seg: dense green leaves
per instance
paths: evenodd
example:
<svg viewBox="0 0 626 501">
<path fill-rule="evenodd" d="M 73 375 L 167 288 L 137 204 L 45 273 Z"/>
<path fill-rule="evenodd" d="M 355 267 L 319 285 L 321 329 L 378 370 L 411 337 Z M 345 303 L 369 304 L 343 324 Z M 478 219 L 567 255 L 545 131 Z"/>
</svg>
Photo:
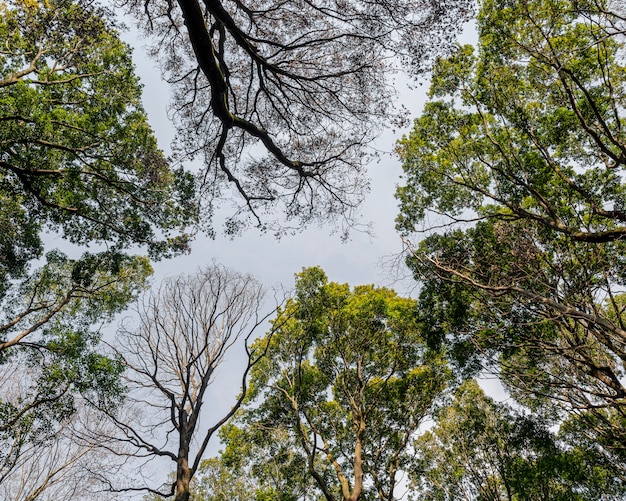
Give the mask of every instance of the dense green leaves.
<svg viewBox="0 0 626 501">
<path fill-rule="evenodd" d="M 608 2 L 530 1 L 482 2 L 478 18 L 479 48 L 461 47 L 453 57 L 440 61 L 434 72 L 430 98 L 412 133 L 399 144 L 407 180 L 397 193 L 402 207 L 397 226 L 407 234 L 423 229 L 434 230 L 414 249 L 410 263 L 417 276 L 425 280 L 422 297 L 434 316 L 428 339 L 450 345 L 463 363 L 481 361 L 484 366 L 495 370 L 520 401 L 536 410 L 545 406 L 594 418 L 597 425 L 588 430 L 614 453 L 623 446 L 607 437 L 624 435 L 621 422 L 602 419 L 604 413 L 622 415 L 625 403 L 624 366 L 626 362 L 623 291 L 626 282 L 623 199 L 626 144 L 622 126 L 626 86 L 622 33 L 623 19 Z"/>
<path fill-rule="evenodd" d="M 438 414 L 436 426 L 416 440 L 417 464 L 412 474 L 419 499 L 434 500 L 455 500 L 459 499 L 523 501 L 542 500 L 562 501 L 587 500 L 616 500 L 624 498 L 624 483 L 619 478 L 619 469 L 610 463 L 604 462 L 591 447 L 585 448 L 585 444 L 571 440 L 572 436 L 558 437 L 531 417 L 494 401 L 485 395 L 475 382 L 469 380 L 457 390 L 453 403 Z"/>
<path fill-rule="evenodd" d="M 155 256 L 185 249 L 187 237 L 180 233 L 193 219 L 193 182 L 187 174 L 172 171 L 163 155 L 158 149 L 140 102 L 141 87 L 134 73 L 129 49 L 105 19 L 104 14 L 90 3 L 61 0 L 46 2 L 13 0 L 1 2 L 0 33 L 4 48 L 0 55 L 0 191 L 2 233 L 0 244 L 3 251 L 1 278 L 24 268 L 24 262 L 40 253 L 39 231 L 56 229 L 73 243 L 106 242 L 120 248 L 142 244 Z"/>
<path fill-rule="evenodd" d="M 620 42 L 617 35 L 619 20 L 616 14 L 605 13 L 603 3 L 534 2 L 484 3 L 479 18 L 480 41 L 478 55 L 468 46 L 460 48 L 455 56 L 440 63 L 434 74 L 430 101 L 417 121 L 413 133 L 401 143 L 408 181 L 397 193 L 403 205 L 399 223 L 404 230 L 413 230 L 427 211 L 436 211 L 452 217 L 464 217 L 468 208 L 482 217 L 525 219 L 578 241 L 594 242 L 615 240 L 625 232 L 622 223 L 626 218 L 619 208 L 625 192 L 618 175 L 624 161 L 618 152 L 624 149 L 620 117 L 624 96 L 624 70 L 619 56 Z"/>
</svg>

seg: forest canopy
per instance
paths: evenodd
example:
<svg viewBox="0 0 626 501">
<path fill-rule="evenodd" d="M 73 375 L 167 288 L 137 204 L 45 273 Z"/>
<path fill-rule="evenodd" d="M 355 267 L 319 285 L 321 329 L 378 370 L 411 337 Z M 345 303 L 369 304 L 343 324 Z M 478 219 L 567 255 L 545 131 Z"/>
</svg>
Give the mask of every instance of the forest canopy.
<svg viewBox="0 0 626 501">
<path fill-rule="evenodd" d="M 429 101 L 410 134 L 399 143 L 407 181 L 396 193 L 402 207 L 397 226 L 407 236 L 426 229 L 425 239 L 411 247 L 410 265 L 423 285 L 422 299 L 431 311 L 430 339 L 445 345 L 459 356 L 459 363 L 488 369 L 499 376 L 519 402 L 538 412 L 550 412 L 574 420 L 580 433 L 603 449 L 609 460 L 624 467 L 624 434 L 626 338 L 624 307 L 626 217 L 622 178 L 625 167 L 623 121 L 626 85 L 623 54 L 624 19 L 620 3 L 543 1 L 483 2 L 478 17 L 478 47 L 461 46 L 453 56 L 441 59 L 434 69 Z"/>
<path fill-rule="evenodd" d="M 286 501 L 505 500 L 613 501 L 626 496 L 626 218 L 624 176 L 626 149 L 622 121 L 626 103 L 626 13 L 619 2 L 554 0 L 418 0 L 118 0 L 105 6 L 94 0 L 0 0 L 0 471 L 0 497 L 14 500 L 99 499 Z M 189 251 L 200 230 L 215 238 L 218 221 L 231 237 L 250 226 L 282 236 L 315 223 L 332 229 L 353 227 L 368 186 L 366 168 L 375 154 L 371 141 L 386 128 L 401 126 L 404 118 L 394 101 L 398 75 L 431 78 L 426 105 L 397 148 L 405 173 L 396 195 L 401 209 L 397 220 L 414 286 L 412 298 L 374 284 L 353 285 L 330 280 L 320 266 L 302 268 L 290 290 L 276 289 L 273 305 L 260 280 L 215 263 L 151 284 L 153 264 Z M 151 44 L 150 52 L 171 89 L 170 124 L 177 133 L 170 158 L 161 151 L 141 103 L 141 86 L 113 7 L 130 16 Z M 455 36 L 476 11 L 477 44 L 457 45 Z M 488 392 L 486 378 L 496 380 L 501 391 Z"/>
</svg>

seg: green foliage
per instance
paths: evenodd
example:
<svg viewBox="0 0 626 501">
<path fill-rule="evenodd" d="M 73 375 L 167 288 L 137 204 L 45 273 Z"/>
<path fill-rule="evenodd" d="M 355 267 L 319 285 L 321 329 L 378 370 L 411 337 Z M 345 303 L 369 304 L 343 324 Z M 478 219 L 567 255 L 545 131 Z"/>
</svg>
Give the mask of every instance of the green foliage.
<svg viewBox="0 0 626 501">
<path fill-rule="evenodd" d="M 617 36 L 618 16 L 610 13 L 602 2 L 570 2 L 537 0 L 532 2 L 482 2 L 479 18 L 479 47 L 477 56 L 469 46 L 459 48 L 455 56 L 440 61 L 434 72 L 429 101 L 411 134 L 399 143 L 408 183 L 398 191 L 402 212 L 398 219 L 399 228 L 412 232 L 430 210 L 453 217 L 463 217 L 469 209 L 482 218 L 519 219 L 529 220 L 546 230 L 567 235 L 578 241 L 613 241 L 626 231 L 620 223 L 626 219 L 619 205 L 625 194 L 618 172 L 623 168 L 621 118 L 626 80 L 620 52 L 621 42 Z"/>
<path fill-rule="evenodd" d="M 486 396 L 475 382 L 469 381 L 459 388 L 451 405 L 440 412 L 435 427 L 416 440 L 417 463 L 412 475 L 420 500 L 454 500 L 458 499 L 523 501 L 542 500 L 564 501 L 585 500 L 622 500 L 626 488 L 615 466 L 602 460 L 591 448 L 586 448 L 580 442 L 565 434 L 556 436 L 530 416 L 498 403 Z"/>
<path fill-rule="evenodd" d="M 153 256 L 185 250 L 187 237 L 181 232 L 193 219 L 193 181 L 188 174 L 171 170 L 156 142 L 141 105 L 141 87 L 133 71 L 130 48 L 120 41 L 118 34 L 104 19 L 104 14 L 88 2 L 63 0 L 39 1 L 12 0 L 0 2 L 0 37 L 5 48 L 0 55 L 0 195 L 1 251 L 0 278 L 19 275 L 27 262 L 41 253 L 40 231 L 57 230 L 73 243 L 105 242 L 119 249 L 138 244 L 146 246 Z"/>
<path fill-rule="evenodd" d="M 193 488 L 192 501 L 265 501 L 261 492 L 255 494 L 255 488 L 252 478 L 240 475 L 240 470 L 235 468 L 231 469 L 227 464 L 219 458 L 213 458 L 203 461 L 197 473 L 197 480 L 194 484 Z"/>
<path fill-rule="evenodd" d="M 213 459 L 219 464 L 219 470 L 225 470 L 240 479 L 245 479 L 247 494 L 252 501 L 318 501 L 319 494 L 309 473 L 306 461 L 293 438 L 288 430 L 267 430 L 260 426 L 248 426 L 243 423 L 235 424 L 231 423 L 223 427 L 219 432 L 221 440 L 226 446 L 218 458 Z M 208 488 L 202 500 L 220 499 L 218 487 L 224 489 L 220 482 Z M 202 475 L 199 482 L 206 485 Z M 241 501 L 249 499 L 242 495 Z"/>
<path fill-rule="evenodd" d="M 171 169 L 157 144 L 141 105 L 141 86 L 133 70 L 130 48 L 121 41 L 113 25 L 105 19 L 113 17 L 90 1 L 50 0 L 2 0 L 0 4 L 0 142 L 0 380 L 0 478 L 9 478 L 26 443 L 45 445 L 74 411 L 77 397 L 114 409 L 123 392 L 119 379 L 123 367 L 119 359 L 103 354 L 99 346 L 101 328 L 142 292 L 152 271 L 147 258 L 123 254 L 130 249 L 144 248 L 151 257 L 158 258 L 186 250 L 188 239 L 184 229 L 195 221 L 194 182 L 190 175 Z M 53 232 L 76 246 L 96 245 L 97 250 L 72 260 L 57 250 L 44 253 L 43 234 Z"/>
<path fill-rule="evenodd" d="M 621 179 L 626 163 L 623 117 L 626 101 L 626 68 L 623 57 L 623 18 L 615 5 L 604 1 L 541 0 L 496 2 L 482 1 L 478 17 L 479 47 L 460 47 L 454 56 L 441 60 L 434 70 L 430 98 L 410 135 L 399 143 L 407 183 L 396 192 L 401 205 L 398 228 L 406 234 L 422 230 L 434 218 L 437 227 L 413 250 L 409 265 L 424 283 L 421 299 L 430 344 L 444 346 L 470 374 L 486 367 L 499 374 L 517 399 L 534 410 L 556 415 L 596 413 L 597 425 L 588 431 L 620 458 L 625 447 L 607 438 L 626 435 L 620 424 L 601 419 L 603 411 L 622 413 L 626 397 L 624 382 L 626 357 L 623 289 L 626 284 L 626 214 L 623 203 L 626 188 Z"/>
<path fill-rule="evenodd" d="M 108 252 L 99 254 L 85 254 L 81 259 L 73 260 L 57 251 L 47 253 L 45 265 L 21 282 L 13 283 L 3 298 L 0 318 L 0 377 L 4 383 L 0 397 L 0 444 L 5 452 L 0 457 L 0 474 L 9 475 L 26 444 L 38 443 L 42 446 L 55 435 L 58 424 L 75 412 L 75 398 L 80 395 L 82 399 L 114 409 L 124 392 L 120 381 L 123 365 L 118 358 L 105 355 L 99 351 L 100 327 L 127 306 L 145 286 L 152 269 L 147 258 L 127 256 Z"/>
<path fill-rule="evenodd" d="M 367 285 L 351 288 L 346 284 L 330 283 L 320 268 L 310 268 L 297 275 L 295 297 L 289 300 L 273 322 L 273 329 L 266 337 L 255 341 L 254 350 L 268 350 L 265 358 L 253 367 L 247 408 L 239 415 L 236 425 L 223 430 L 222 439 L 227 446 L 220 460 L 255 479 L 270 499 L 392 499 L 401 473 L 410 461 L 409 441 L 445 390 L 450 374 L 445 362 L 438 353 L 428 350 L 421 335 L 415 300 L 400 297 L 392 290 Z"/>
</svg>

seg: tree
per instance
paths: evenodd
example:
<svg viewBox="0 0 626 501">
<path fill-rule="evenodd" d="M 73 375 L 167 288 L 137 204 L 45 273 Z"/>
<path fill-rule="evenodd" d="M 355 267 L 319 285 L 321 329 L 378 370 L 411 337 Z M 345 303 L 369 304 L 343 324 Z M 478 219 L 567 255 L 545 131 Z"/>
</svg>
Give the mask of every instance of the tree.
<svg viewBox="0 0 626 501">
<path fill-rule="evenodd" d="M 399 479 L 409 463 L 411 441 L 445 389 L 449 376 L 447 366 L 438 354 L 428 351 L 424 345 L 416 318 L 416 305 L 414 300 L 397 296 L 392 290 L 370 286 L 359 286 L 352 289 L 346 284 L 329 283 L 321 268 L 308 268 L 297 276 L 295 295 L 277 315 L 271 337 L 257 340 L 256 348 L 267 347 L 267 355 L 252 370 L 248 404 L 240 413 L 231 429 L 221 437 L 228 443 L 222 459 L 246 472 L 246 476 L 260 480 L 261 499 L 318 499 L 354 501 L 361 499 L 396 500 Z M 234 457 L 243 462 L 243 466 L 235 464 Z"/>
<path fill-rule="evenodd" d="M 451 341 L 467 357 L 477 356 L 501 376 L 517 398 L 536 409 L 541 404 L 557 405 L 562 411 L 579 413 L 597 433 L 621 439 L 600 442 L 623 451 L 625 397 L 624 364 L 626 360 L 623 287 L 626 277 L 623 258 L 626 214 L 622 206 L 625 188 L 619 177 L 624 167 L 622 123 L 626 85 L 623 60 L 623 16 L 604 1 L 559 2 L 541 1 L 482 2 L 478 18 L 479 42 L 477 54 L 471 47 L 460 47 L 453 57 L 440 60 L 434 73 L 430 99 L 410 136 L 399 143 L 408 181 L 397 192 L 402 207 L 397 226 L 407 235 L 424 225 L 434 232 L 413 250 L 412 268 L 425 282 L 421 303 L 441 315 L 430 324 L 430 338 Z M 433 214 L 438 226 L 425 223 Z"/>
<path fill-rule="evenodd" d="M 40 455 L 52 444 L 76 409 L 77 402 L 87 398 L 113 410 L 123 392 L 119 378 L 123 368 L 118 359 L 102 353 L 99 346 L 101 328 L 132 301 L 143 288 L 152 270 L 146 258 L 116 255 L 85 255 L 79 260 L 71 260 L 57 252 L 50 252 L 44 266 L 21 283 L 13 284 L 3 298 L 0 319 L 0 368 L 3 374 L 3 383 L 0 388 L 0 478 L 8 478 L 38 447 Z"/>
<path fill-rule="evenodd" d="M 133 71 L 129 47 L 122 42 L 111 24 L 104 20 L 104 12 L 87 1 L 54 0 L 47 2 L 31 0 L 8 0 L 1 3 L 0 33 L 4 46 L 0 54 L 0 118 L 3 125 L 0 132 L 0 198 L 2 218 L 0 277 L 3 283 L 7 276 L 19 277 L 28 262 L 41 256 L 41 231 L 58 230 L 72 243 L 83 245 L 98 242 L 119 250 L 134 245 L 146 246 L 153 257 L 186 248 L 187 236 L 179 233 L 193 221 L 193 179 L 187 174 L 171 170 L 156 142 L 140 103 L 141 87 Z"/>
<path fill-rule="evenodd" d="M 468 381 L 457 390 L 453 403 L 438 413 L 435 426 L 417 439 L 415 448 L 417 459 L 415 469 L 411 472 L 418 499 L 433 500 L 489 500 L 494 501 L 531 500 L 596 500 L 623 499 L 624 484 L 611 464 L 602 462 L 592 448 L 586 449 L 575 442 L 565 442 L 531 417 L 488 398 L 474 381 Z"/>
<path fill-rule="evenodd" d="M 226 353 L 243 336 L 248 338 L 265 318 L 259 316 L 264 294 L 261 286 L 252 276 L 240 274 L 219 265 L 212 265 L 192 275 L 182 275 L 165 280 L 159 289 L 147 294 L 138 306 L 138 325 L 134 328 L 123 327 L 119 332 L 118 353 L 123 359 L 127 389 L 126 404 L 132 411 L 119 414 L 103 408 L 117 428 L 116 440 L 133 448 L 132 455 L 138 458 L 164 458 L 174 462 L 176 470 L 174 481 L 162 488 L 129 482 L 129 486 L 115 486 L 115 480 L 105 479 L 113 491 L 146 491 L 165 497 L 175 496 L 176 501 L 187 501 L 190 496 L 190 482 L 200 466 L 210 439 L 239 407 L 245 395 L 246 375 L 262 353 L 248 349 L 249 361 L 242 377 L 243 391 L 228 411 L 209 427 L 200 419 L 207 409 L 207 392 Z M 92 438 L 96 443 L 103 438 L 96 432 Z"/>
<path fill-rule="evenodd" d="M 183 157 L 203 156 L 205 164 L 201 192 L 207 215 L 212 215 L 218 200 L 234 197 L 236 211 L 226 224 L 226 232 L 235 233 L 250 223 L 282 233 L 314 221 L 327 223 L 336 216 L 351 224 L 357 219 L 356 209 L 368 185 L 362 174 L 371 140 L 394 116 L 392 104 L 394 91 L 390 76 L 398 71 L 398 56 L 412 69 L 422 68 L 436 53 L 449 47 L 457 28 L 470 16 L 472 3 L 466 0 L 412 1 L 407 0 L 349 1 L 323 0 L 256 1 L 180 0 L 173 2 L 121 0 L 155 42 L 153 53 L 161 62 L 163 73 L 174 89 L 172 112 L 179 131 L 177 144 Z M 272 220 L 270 215 L 281 213 L 286 221 Z"/>
</svg>

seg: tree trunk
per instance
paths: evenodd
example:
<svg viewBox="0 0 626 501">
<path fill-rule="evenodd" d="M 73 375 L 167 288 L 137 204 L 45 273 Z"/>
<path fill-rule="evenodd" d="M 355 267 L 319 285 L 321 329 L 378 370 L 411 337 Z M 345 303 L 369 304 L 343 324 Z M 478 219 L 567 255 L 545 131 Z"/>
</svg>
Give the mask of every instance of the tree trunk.
<svg viewBox="0 0 626 501">
<path fill-rule="evenodd" d="M 189 467 L 187 457 L 179 457 L 177 464 L 176 489 L 175 501 L 189 501 L 190 497 L 190 489 L 191 471 Z"/>
</svg>

